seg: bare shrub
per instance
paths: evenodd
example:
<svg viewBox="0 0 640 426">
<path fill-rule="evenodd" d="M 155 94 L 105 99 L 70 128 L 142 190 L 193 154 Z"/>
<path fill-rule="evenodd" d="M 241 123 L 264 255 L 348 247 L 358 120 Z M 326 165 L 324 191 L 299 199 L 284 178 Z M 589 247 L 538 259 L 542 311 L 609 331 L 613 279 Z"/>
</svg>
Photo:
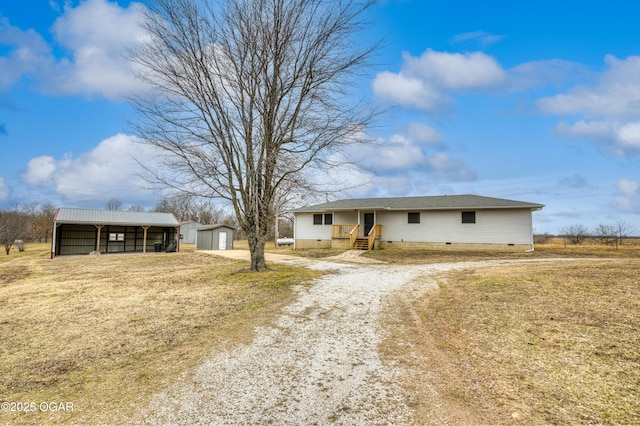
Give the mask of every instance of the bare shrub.
<svg viewBox="0 0 640 426">
<path fill-rule="evenodd" d="M 577 245 L 582 244 L 590 235 L 588 228 L 586 226 L 579 224 L 572 224 L 562 228 L 561 233 L 565 241 L 565 245 L 567 241 L 572 244 Z"/>
<path fill-rule="evenodd" d="M 593 235 L 597 242 L 603 245 L 613 245 L 617 242 L 616 233 L 616 228 L 612 225 L 599 224 L 596 227 Z"/>
</svg>

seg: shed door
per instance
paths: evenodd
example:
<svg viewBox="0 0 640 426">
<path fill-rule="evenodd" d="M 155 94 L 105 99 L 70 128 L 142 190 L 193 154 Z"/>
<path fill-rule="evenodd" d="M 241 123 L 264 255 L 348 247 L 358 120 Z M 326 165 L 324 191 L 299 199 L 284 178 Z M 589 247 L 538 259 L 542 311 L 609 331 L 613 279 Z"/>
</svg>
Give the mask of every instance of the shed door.
<svg viewBox="0 0 640 426">
<path fill-rule="evenodd" d="M 226 250 L 227 244 L 227 232 L 221 231 L 219 233 L 219 244 L 218 249 L 221 250 Z"/>
</svg>

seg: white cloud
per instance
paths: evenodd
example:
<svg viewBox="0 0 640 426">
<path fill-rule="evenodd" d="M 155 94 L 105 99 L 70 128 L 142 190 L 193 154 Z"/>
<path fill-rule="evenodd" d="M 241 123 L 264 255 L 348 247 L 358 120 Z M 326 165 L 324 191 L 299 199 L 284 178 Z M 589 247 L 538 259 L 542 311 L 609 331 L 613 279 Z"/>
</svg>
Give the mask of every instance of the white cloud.
<svg viewBox="0 0 640 426">
<path fill-rule="evenodd" d="M 408 127 L 407 132 L 407 136 L 423 146 L 439 148 L 437 147 L 444 147 L 445 143 L 443 136 L 435 129 L 423 123 L 417 122 L 411 122 Z"/>
<path fill-rule="evenodd" d="M 348 146 L 343 152 L 333 155 L 329 160 L 342 166 L 325 170 L 305 169 L 307 179 L 321 187 L 326 187 L 329 193 L 342 187 L 348 189 L 340 191 L 341 196 L 359 197 L 382 196 L 424 195 L 438 185 L 459 182 L 472 181 L 476 179 L 476 173 L 460 159 L 456 159 L 446 152 L 447 146 L 442 135 L 430 126 L 420 122 L 410 122 L 403 131 L 376 140 L 366 135 L 362 135 L 357 139 L 371 141 L 370 143 Z"/>
<path fill-rule="evenodd" d="M 640 213 L 640 182 L 636 180 L 627 178 L 623 178 L 617 182 L 616 187 L 618 194 L 615 196 L 613 204 L 619 211 L 634 213 Z"/>
<path fill-rule="evenodd" d="M 6 88 L 20 80 L 24 76 L 31 77 L 36 88 L 43 93 L 101 96 L 111 99 L 118 100 L 127 95 L 145 90 L 145 85 L 135 78 L 132 63 L 125 58 L 124 54 L 127 46 L 134 42 L 145 40 L 145 34 L 140 25 L 142 4 L 133 2 L 126 9 L 106 0 L 86 0 L 74 8 L 66 6 L 63 13 L 55 22 L 52 28 L 53 35 L 56 42 L 68 56 L 55 57 L 52 49 L 40 35 L 32 30 L 24 30 L 11 26 L 6 18 L 0 18 L 0 44 L 12 47 L 7 55 L 0 58 L 0 88 Z"/>
<path fill-rule="evenodd" d="M 587 78 L 591 76 L 586 67 L 580 63 L 558 59 L 534 61 L 523 63 L 513 67 L 508 70 L 508 86 L 511 91 L 525 91 L 534 88 L 546 87 L 553 86 L 557 87 L 578 80 Z"/>
<path fill-rule="evenodd" d="M 556 128 L 556 134 L 561 137 L 580 138 L 586 138 L 597 145 L 605 147 L 614 154 L 623 157 L 640 153 L 640 122 L 635 122 L 621 123 L 613 121 L 581 121 L 571 124 L 564 122 L 559 123 Z"/>
<path fill-rule="evenodd" d="M 582 120 L 572 124 L 564 122 L 559 123 L 556 128 L 556 131 L 559 136 L 568 137 L 589 137 L 607 139 L 615 135 L 615 130 L 611 123 L 600 121 L 582 121 Z"/>
<path fill-rule="evenodd" d="M 61 10 L 61 6 L 54 0 L 49 0 L 49 5 L 52 10 L 57 12 Z"/>
<path fill-rule="evenodd" d="M 538 106 L 544 112 L 556 115 L 570 115 L 577 114 L 589 117 L 626 118 L 636 116 L 640 113 L 640 56 L 632 56 L 624 60 L 619 60 L 609 54 L 605 59 L 609 68 L 601 74 L 596 85 L 592 87 L 586 86 L 576 86 L 568 92 L 538 100 Z"/>
<path fill-rule="evenodd" d="M 10 46 L 5 56 L 0 57 L 0 89 L 6 89 L 21 79 L 23 75 L 34 74 L 40 69 L 48 69 L 53 60 L 51 49 L 43 38 L 36 32 L 32 30 L 28 30 L 24 31 L 10 24 L 7 18 L 0 16 L 0 46 Z"/>
<path fill-rule="evenodd" d="M 387 102 L 428 112 L 437 112 L 448 109 L 453 102 L 447 92 L 452 91 L 464 92 L 495 88 L 503 85 L 506 80 L 506 73 L 494 58 L 481 52 L 461 53 L 439 52 L 429 49 L 419 57 L 414 57 L 407 53 L 403 53 L 403 65 L 398 73 L 386 71 L 380 72 L 373 81 L 373 88 L 375 93 Z"/>
<path fill-rule="evenodd" d="M 623 125 L 618 129 L 617 133 L 619 144 L 622 148 L 628 148 L 636 150 L 640 150 L 640 123 L 636 122 L 628 123 Z"/>
<path fill-rule="evenodd" d="M 3 177 L 0 177 L 0 201 L 7 200 L 10 194 L 10 191 L 8 187 L 5 182 Z"/>
<path fill-rule="evenodd" d="M 26 171 L 20 177 L 28 184 L 34 186 L 51 184 L 55 172 L 58 167 L 58 163 L 53 157 L 47 156 L 43 156 L 34 158 L 29 161 Z"/>
<path fill-rule="evenodd" d="M 460 182 L 463 181 L 471 181 L 476 179 L 477 175 L 462 162 L 462 161 L 454 159 L 447 153 L 443 152 L 439 152 L 429 158 L 429 163 L 435 172 L 446 179 L 452 181 Z"/>
<path fill-rule="evenodd" d="M 431 113 L 440 113 L 448 111 L 454 102 L 454 95 L 480 91 L 496 93 L 522 92 L 538 88 L 560 87 L 578 81 L 590 81 L 596 76 L 580 63 L 558 59 L 525 62 L 505 70 L 497 59 L 480 51 L 464 53 L 441 52 L 428 49 L 419 56 L 415 57 L 406 52 L 402 54 L 403 62 L 399 72 L 384 71 L 377 74 L 373 82 L 374 93 L 384 100 L 390 103 Z M 564 104 L 568 95 L 561 94 L 554 97 L 540 99 L 536 105 L 545 112 L 555 113 L 569 109 Z M 634 76 L 627 68 L 635 69 L 635 64 L 623 64 L 611 57 L 607 59 L 615 71 L 611 76 L 601 80 L 612 85 L 621 75 Z M 463 41 L 482 37 L 485 33 L 479 32 L 460 34 L 458 38 Z M 583 99 L 571 101 L 572 105 L 581 105 Z M 579 93 L 580 88 L 574 90 Z"/>
<path fill-rule="evenodd" d="M 505 81 L 506 73 L 493 57 L 489 56 L 482 52 L 458 53 L 439 52 L 429 49 L 418 58 L 414 57 L 407 53 L 403 53 L 404 64 L 403 69 L 405 73 L 423 78 L 438 87 L 455 90 L 467 90 L 484 89 L 499 86 Z"/>
<path fill-rule="evenodd" d="M 403 135 L 397 134 L 380 143 L 367 146 L 363 152 L 365 156 L 364 161 L 366 166 L 380 173 L 388 171 L 393 171 L 406 170 L 418 167 L 424 167 L 426 164 L 426 155 L 418 144 L 413 140 Z"/>
<path fill-rule="evenodd" d="M 434 154 L 429 151 L 447 148 L 441 134 L 431 127 L 423 123 L 417 122 L 411 122 L 407 127 L 405 132 L 394 134 L 386 138 L 380 138 L 371 143 L 354 146 L 348 151 L 348 155 L 352 162 L 361 164 L 363 168 L 373 171 L 378 174 L 385 174 L 406 173 L 409 169 L 424 168 L 432 169 L 429 158 Z"/>
<path fill-rule="evenodd" d="M 462 161 L 453 157 L 445 151 L 447 146 L 441 134 L 431 127 L 423 123 L 413 122 L 408 125 L 404 131 L 379 139 L 372 143 L 350 148 L 345 154 L 348 161 L 359 166 L 358 173 L 368 175 L 372 185 L 367 186 L 368 190 L 374 191 L 376 195 L 385 195 L 381 188 L 391 185 L 396 194 L 413 193 L 417 184 L 422 188 L 436 183 L 451 182 L 472 181 L 476 179 L 476 174 Z M 403 188 L 402 192 L 397 188 Z M 357 177 L 362 178 L 362 174 Z"/>
<path fill-rule="evenodd" d="M 73 54 L 69 62 L 63 61 L 58 65 L 66 72 L 57 75 L 58 90 L 67 93 L 93 94 L 97 93 L 111 99 L 117 99 L 126 94 L 143 90 L 143 85 L 134 77 L 132 64 L 123 55 L 127 46 L 134 42 L 142 41 L 146 34 L 140 26 L 142 5 L 133 3 L 126 9 L 105 0 L 88 0 L 73 8 L 65 8 L 65 13 L 53 24 L 53 30 L 56 40 Z"/>
<path fill-rule="evenodd" d="M 616 185 L 618 192 L 624 195 L 630 196 L 639 195 L 640 193 L 640 184 L 638 181 L 631 179 L 623 178 L 618 181 Z"/>
<path fill-rule="evenodd" d="M 425 111 L 435 111 L 449 105 L 451 101 L 447 96 L 428 83 L 418 78 L 409 76 L 402 73 L 393 73 L 385 71 L 378 74 L 373 82 L 373 89 L 375 93 L 386 101 L 390 103 Z"/>
<path fill-rule="evenodd" d="M 590 187 L 589 183 L 586 178 L 578 173 L 576 173 L 572 176 L 562 177 L 558 182 L 559 185 L 563 187 L 569 187 L 575 189 L 582 189 Z"/>
<path fill-rule="evenodd" d="M 485 31 L 477 30 L 477 31 L 462 33 L 455 36 L 451 39 L 452 44 L 453 43 L 477 42 L 484 46 L 486 46 L 497 42 L 503 39 L 505 36 L 491 34 Z"/>
<path fill-rule="evenodd" d="M 142 170 L 136 160 L 150 167 L 154 164 L 156 156 L 150 146 L 142 144 L 137 137 L 119 134 L 101 142 L 96 148 L 74 159 L 69 155 L 57 160 L 49 156 L 38 157 L 31 160 L 21 178 L 30 185 L 35 186 L 49 187 L 67 200 L 78 202 L 100 201 L 113 198 L 136 203 L 152 199 L 155 195 L 144 189 L 147 185 L 144 179 L 136 174 Z"/>
</svg>

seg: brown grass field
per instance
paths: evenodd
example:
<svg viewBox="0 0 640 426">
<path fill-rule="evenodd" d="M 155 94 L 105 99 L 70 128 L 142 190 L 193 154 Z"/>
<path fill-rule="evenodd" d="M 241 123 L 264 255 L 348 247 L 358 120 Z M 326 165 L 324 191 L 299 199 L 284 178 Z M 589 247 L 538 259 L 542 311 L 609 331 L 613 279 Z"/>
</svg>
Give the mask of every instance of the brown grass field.
<svg viewBox="0 0 640 426">
<path fill-rule="evenodd" d="M 413 402 L 419 424 L 430 424 L 432 402 L 439 399 L 454 424 L 638 424 L 640 414 L 640 260 L 632 260 L 551 262 L 547 263 L 486 268 L 455 273 L 442 277 L 438 290 L 427 294 L 419 300 L 398 300 L 393 311 L 395 329 L 385 343 L 385 351 L 388 357 L 412 369 L 414 374 L 404 385 L 414 393 Z"/>
<path fill-rule="evenodd" d="M 597 246 L 565 246 L 556 243 L 537 247 L 535 253 L 503 253 L 383 250 L 364 254 L 391 263 L 405 264 L 502 259 L 541 259 L 542 263 L 467 270 L 441 277 L 439 289 L 417 300 L 402 299 L 390 307 L 389 337 L 382 346 L 386 358 L 416 372 L 404 385 L 415 395 L 411 402 L 420 424 L 430 424 L 429 402 L 435 394 L 456 424 L 638 424 L 640 408 L 640 244 L 626 244 L 619 249 Z M 247 264 L 194 252 L 192 246 L 183 246 L 183 253 L 65 257 L 49 261 L 47 245 L 30 245 L 23 254 L 13 250 L 10 256 L 0 255 L 0 402 L 15 402 L 10 408 L 35 411 L 0 413 L 0 424 L 117 423 L 136 418 L 153 394 L 200 363 L 209 352 L 251 341 L 254 327 L 270 323 L 285 305 L 296 297 L 291 285 L 309 283 L 319 273 L 278 264 L 265 274 L 236 273 Z M 274 248 L 272 244 L 267 251 L 321 258 L 337 254 L 339 250 L 293 251 L 290 247 Z M 73 411 L 52 411 L 60 405 L 39 406 L 41 402 L 73 403 Z M 554 258 L 575 258 L 566 262 Z"/>
<path fill-rule="evenodd" d="M 278 265 L 265 274 L 238 273 L 246 264 L 190 251 L 168 254 L 83 256 L 48 259 L 49 245 L 30 245 L 23 254 L 13 250 L 10 256 L 0 256 L 0 403 L 13 402 L 9 412 L 0 413 L 0 424 L 85 423 L 115 424 L 136 415 L 138 409 L 145 406 L 152 394 L 195 365 L 215 347 L 228 347 L 251 340 L 254 326 L 268 323 L 294 295 L 291 285 L 308 283 L 319 274 L 305 269 Z M 73 410 L 53 412 L 50 405 L 39 406 L 43 403 L 72 403 Z"/>
<path fill-rule="evenodd" d="M 364 256 L 394 264 L 418 264 L 481 260 L 506 259 L 585 258 L 640 258 L 640 239 L 636 238 L 627 240 L 617 250 L 613 247 L 596 244 L 565 245 L 561 238 L 556 238 L 545 244 L 536 244 L 534 252 L 504 251 L 457 251 L 450 249 L 437 250 L 415 249 L 393 249 L 373 250 L 365 253 Z"/>
</svg>

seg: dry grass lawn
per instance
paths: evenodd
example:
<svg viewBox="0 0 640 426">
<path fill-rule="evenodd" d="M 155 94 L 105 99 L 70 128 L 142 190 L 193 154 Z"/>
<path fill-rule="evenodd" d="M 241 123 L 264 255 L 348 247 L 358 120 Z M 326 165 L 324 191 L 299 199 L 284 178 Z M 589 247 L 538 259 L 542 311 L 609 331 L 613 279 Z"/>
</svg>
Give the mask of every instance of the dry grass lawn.
<svg viewBox="0 0 640 426">
<path fill-rule="evenodd" d="M 36 412 L 4 412 L 0 414 L 1 424 L 66 423 L 116 423 L 135 417 L 139 409 L 146 406 L 152 395 L 185 371 L 198 364 L 205 355 L 217 347 L 227 347 L 250 341 L 255 325 L 268 323 L 294 295 L 292 284 L 305 284 L 319 274 L 305 269 L 280 265 L 263 274 L 235 273 L 247 264 L 192 252 L 164 254 L 83 256 L 48 259 L 49 245 L 32 246 L 24 254 L 13 250 L 10 256 L 0 256 L 0 402 L 35 403 Z M 42 412 L 40 402 L 73 403 L 73 411 Z"/>
<path fill-rule="evenodd" d="M 561 238 L 556 238 L 546 244 L 535 244 L 535 252 L 505 251 L 458 251 L 451 249 L 438 250 L 430 249 L 400 249 L 388 248 L 366 252 L 363 256 L 390 263 L 399 264 L 413 264 L 442 263 L 479 260 L 508 259 L 534 259 L 557 258 L 640 258 L 640 239 L 629 239 L 616 250 L 613 246 L 606 246 L 594 244 L 564 245 Z"/>
<path fill-rule="evenodd" d="M 555 261 L 469 270 L 444 277 L 439 288 L 416 301 L 406 297 L 393 306 L 393 330 L 384 345 L 385 354 L 414 373 L 405 385 L 411 390 L 418 423 L 428 425 L 434 396 L 456 423 L 515 424 L 634 424 L 640 416 L 640 245 L 628 245 L 619 249 L 551 244 L 537 247 L 535 253 L 499 253 L 380 250 L 365 255 L 396 263 L 422 263 L 488 259 L 576 257 L 583 260 Z M 0 424 L 83 423 L 115 424 L 134 420 L 155 393 L 198 364 L 211 351 L 250 342 L 255 326 L 268 324 L 295 295 L 292 285 L 308 283 L 320 273 L 278 264 L 264 274 L 236 273 L 248 264 L 193 252 L 193 246 L 184 246 L 185 252 L 168 254 L 81 256 L 48 260 L 48 245 L 29 246 L 24 254 L 13 250 L 10 256 L 0 255 L 0 402 L 15 402 L 13 409 L 37 407 L 34 412 L 0 412 Z M 294 251 L 286 247 L 267 249 L 272 252 L 320 257 L 334 255 L 341 250 Z M 73 403 L 73 411 L 41 411 L 40 402 Z M 583 258 L 620 258 L 590 261 Z"/>
<path fill-rule="evenodd" d="M 637 424 L 640 414 L 640 261 L 632 260 L 554 262 L 477 269 L 452 274 L 442 281 L 438 291 L 427 294 L 420 300 L 399 302 L 395 307 L 396 330 L 386 343 L 388 355 L 419 371 L 406 384 L 416 395 L 414 403 L 420 424 L 429 424 L 430 399 L 435 394 L 442 396 L 442 402 L 454 423 L 491 424 Z"/>
<path fill-rule="evenodd" d="M 289 255 L 314 259 L 318 259 L 333 256 L 341 253 L 345 251 L 345 249 L 330 248 L 320 249 L 304 249 L 294 250 L 292 245 L 290 246 L 278 246 L 272 241 L 268 241 L 265 245 L 265 252 L 278 254 Z M 244 250 L 248 250 L 248 242 L 245 240 L 236 240 L 234 243 L 234 249 Z"/>
</svg>

